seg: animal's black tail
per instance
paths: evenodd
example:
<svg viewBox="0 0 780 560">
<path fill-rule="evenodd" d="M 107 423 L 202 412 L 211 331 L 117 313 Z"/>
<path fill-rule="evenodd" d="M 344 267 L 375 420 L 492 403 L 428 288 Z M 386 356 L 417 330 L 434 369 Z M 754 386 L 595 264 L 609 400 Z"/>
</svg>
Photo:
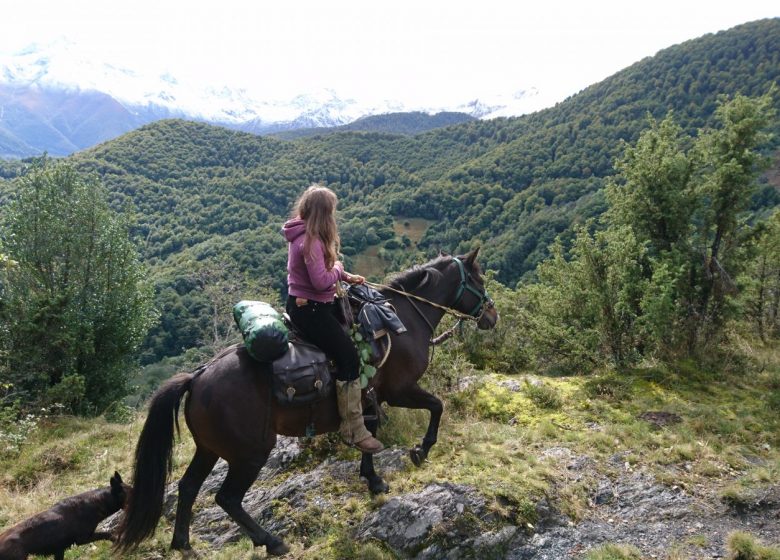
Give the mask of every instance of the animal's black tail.
<svg viewBox="0 0 780 560">
<path fill-rule="evenodd" d="M 139 543 L 153 534 L 161 516 L 166 482 L 172 468 L 174 429 L 178 432 L 178 411 L 182 397 L 189 389 L 194 376 L 189 373 L 179 373 L 167 381 L 156 391 L 151 400 L 148 415 L 136 447 L 134 472 L 132 490 L 119 528 L 115 548 L 121 552 L 136 548 Z"/>
</svg>

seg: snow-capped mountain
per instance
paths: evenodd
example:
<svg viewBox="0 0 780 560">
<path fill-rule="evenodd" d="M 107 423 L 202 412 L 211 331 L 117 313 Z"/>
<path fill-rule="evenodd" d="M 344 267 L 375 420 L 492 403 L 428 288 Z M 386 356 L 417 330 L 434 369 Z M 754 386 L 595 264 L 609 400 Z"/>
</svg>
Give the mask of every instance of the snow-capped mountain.
<svg viewBox="0 0 780 560">
<path fill-rule="evenodd" d="M 64 155 L 105 140 L 157 119 L 177 117 L 224 125 L 259 134 L 297 128 L 331 127 L 347 124 L 365 116 L 399 112 L 420 111 L 432 114 L 444 111 L 462 112 L 478 118 L 524 114 L 546 106 L 534 88 L 503 97 L 472 100 L 452 106 L 424 107 L 410 105 L 394 100 L 366 103 L 325 88 L 302 93 L 290 99 L 269 99 L 247 89 L 188 82 L 167 72 L 154 73 L 144 72 L 102 59 L 99 53 L 86 51 L 73 42 L 62 39 L 47 45 L 33 45 L 10 55 L 0 54 L 0 157 L 31 155 L 45 150 L 54 155 Z"/>
</svg>

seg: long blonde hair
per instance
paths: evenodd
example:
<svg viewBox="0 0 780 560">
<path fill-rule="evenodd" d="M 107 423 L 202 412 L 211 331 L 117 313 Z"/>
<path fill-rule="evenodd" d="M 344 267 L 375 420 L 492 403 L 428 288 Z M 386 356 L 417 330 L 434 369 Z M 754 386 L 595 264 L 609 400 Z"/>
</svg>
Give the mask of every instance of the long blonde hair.
<svg viewBox="0 0 780 560">
<path fill-rule="evenodd" d="M 320 239 L 324 246 L 325 262 L 327 268 L 331 269 L 335 264 L 340 247 L 340 241 L 335 216 L 335 212 L 337 204 L 337 198 L 334 192 L 328 188 L 317 184 L 312 184 L 298 198 L 293 209 L 293 215 L 304 220 L 306 224 L 306 237 L 304 241 L 304 252 L 306 256 L 310 255 L 310 246 L 313 238 Z"/>
</svg>

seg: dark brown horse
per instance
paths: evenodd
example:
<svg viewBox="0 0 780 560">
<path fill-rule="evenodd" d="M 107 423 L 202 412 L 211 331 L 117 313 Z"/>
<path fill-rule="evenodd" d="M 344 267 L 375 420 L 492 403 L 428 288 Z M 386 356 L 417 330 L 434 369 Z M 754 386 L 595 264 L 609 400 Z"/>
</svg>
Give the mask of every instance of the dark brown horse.
<svg viewBox="0 0 780 560">
<path fill-rule="evenodd" d="M 172 549 L 190 549 L 189 532 L 193 504 L 203 482 L 220 456 L 229 464 L 228 472 L 215 500 L 252 540 L 255 546 L 266 545 L 268 555 L 280 555 L 289 551 L 283 541 L 260 527 L 242 507 L 242 500 L 275 445 L 277 434 L 302 437 L 313 423 L 317 434 L 338 431 L 339 417 L 335 399 L 324 401 L 311 408 L 286 408 L 277 406 L 270 396 L 270 376 L 267 365 L 254 361 L 243 347 L 237 346 L 226 350 L 205 366 L 192 373 L 177 374 L 161 386 L 152 398 L 147 419 L 137 445 L 132 496 L 119 532 L 117 547 L 128 550 L 153 534 L 161 515 L 167 476 L 170 472 L 175 424 L 178 430 L 178 407 L 185 393 L 189 392 L 184 414 L 196 446 L 195 454 L 180 482 Z M 371 381 L 379 404 L 430 410 L 430 423 L 422 444 L 411 451 L 412 459 L 419 466 L 436 440 L 443 406 L 440 400 L 417 385 L 429 362 L 429 341 L 446 308 L 472 316 L 481 330 L 494 327 L 499 317 L 486 293 L 474 251 L 462 257 L 442 256 L 399 275 L 383 293 L 391 300 L 408 332 L 392 336 L 392 349 L 386 361 Z M 372 456 L 363 454 L 359 474 L 366 478 L 371 493 L 387 492 L 388 486 L 375 471 Z M 398 290 L 423 298 L 436 305 L 398 294 Z M 376 421 L 366 424 L 375 433 Z"/>
</svg>

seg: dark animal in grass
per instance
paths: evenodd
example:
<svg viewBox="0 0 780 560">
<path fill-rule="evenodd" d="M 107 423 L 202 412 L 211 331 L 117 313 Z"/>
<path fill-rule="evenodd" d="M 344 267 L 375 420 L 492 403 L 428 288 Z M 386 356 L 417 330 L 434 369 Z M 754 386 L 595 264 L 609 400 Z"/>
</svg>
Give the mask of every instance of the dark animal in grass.
<svg viewBox="0 0 780 560">
<path fill-rule="evenodd" d="M 63 560 L 66 549 L 73 545 L 81 545 L 100 540 L 114 540 L 109 532 L 97 532 L 96 527 L 101 521 L 125 506 L 131 487 L 123 483 L 119 473 L 115 472 L 110 481 L 110 486 L 85 492 L 58 502 L 54 506 L 23 521 L 0 534 L 0 560 L 25 560 L 30 555 L 53 555 L 56 560 Z"/>
<path fill-rule="evenodd" d="M 174 426 L 178 427 L 178 410 L 185 394 L 184 418 L 196 444 L 195 454 L 178 486 L 178 500 L 171 548 L 190 550 L 189 531 L 193 505 L 202 484 L 220 456 L 226 460 L 230 469 L 214 499 L 252 540 L 255 546 L 265 545 L 268 555 L 284 555 L 289 549 L 281 539 L 262 528 L 242 507 L 242 501 L 276 443 L 277 434 L 303 437 L 311 424 L 319 434 L 338 430 L 340 420 L 335 397 L 307 407 L 280 407 L 271 398 L 271 376 L 268 365 L 254 360 L 243 346 L 233 346 L 194 373 L 180 373 L 165 382 L 152 397 L 147 418 L 136 448 L 132 496 L 118 531 L 117 546 L 119 551 L 131 549 L 153 534 L 162 513 L 165 488 L 172 461 Z M 395 277 L 390 287 L 423 298 L 434 305 L 386 289 L 380 290 L 393 304 L 408 332 L 400 335 L 391 333 L 392 349 L 387 359 L 370 382 L 378 404 L 428 410 L 430 414 L 428 430 L 421 444 L 410 451 L 412 462 L 420 466 L 435 443 L 443 407 L 439 399 L 419 386 L 418 382 L 428 366 L 433 331 L 448 309 L 472 316 L 479 329 L 493 329 L 499 316 L 486 292 L 474 250 L 461 258 L 444 255 Z M 374 470 L 373 455 L 363 453 L 359 474 L 365 478 L 372 493 L 387 492 L 388 486 Z M 374 406 L 364 395 L 363 411 L 376 417 Z M 366 421 L 367 428 L 376 435 L 377 421 Z"/>
</svg>

